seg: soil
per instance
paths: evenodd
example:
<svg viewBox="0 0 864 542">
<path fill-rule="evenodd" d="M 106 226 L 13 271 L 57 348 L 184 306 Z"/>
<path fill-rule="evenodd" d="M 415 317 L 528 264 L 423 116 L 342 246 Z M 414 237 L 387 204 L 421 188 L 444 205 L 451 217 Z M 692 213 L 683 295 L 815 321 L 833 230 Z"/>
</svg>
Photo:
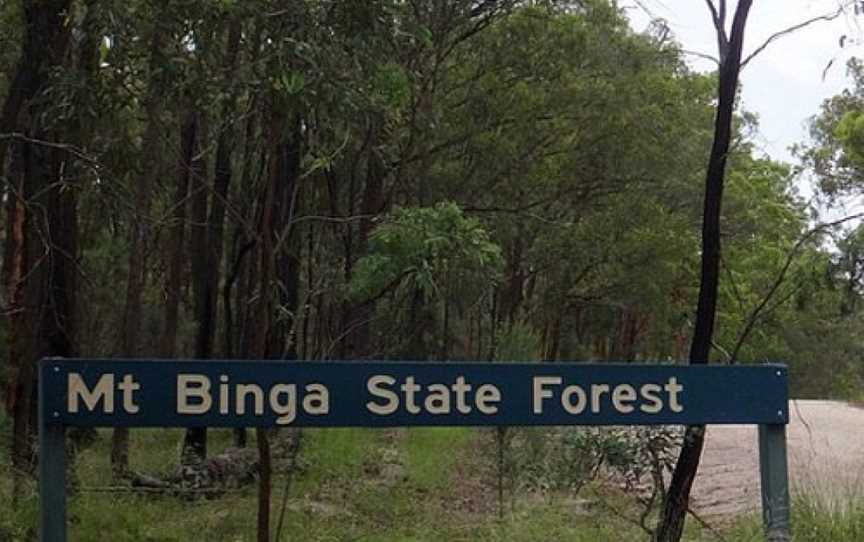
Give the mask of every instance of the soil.
<svg viewBox="0 0 864 542">
<path fill-rule="evenodd" d="M 792 494 L 806 494 L 831 503 L 843 503 L 848 496 L 861 495 L 864 490 L 864 409 L 842 402 L 797 400 L 790 402 L 790 422 L 787 428 L 788 453 Z M 694 510 L 706 517 L 727 517 L 744 513 L 759 512 L 761 505 L 757 432 L 756 426 L 731 425 L 709 427 L 701 466 L 693 488 Z"/>
</svg>

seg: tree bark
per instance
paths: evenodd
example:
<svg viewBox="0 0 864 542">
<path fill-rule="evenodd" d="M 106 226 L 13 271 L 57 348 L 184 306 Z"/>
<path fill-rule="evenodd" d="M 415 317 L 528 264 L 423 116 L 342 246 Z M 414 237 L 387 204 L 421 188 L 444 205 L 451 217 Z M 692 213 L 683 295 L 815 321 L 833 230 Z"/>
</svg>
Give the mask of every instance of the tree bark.
<svg viewBox="0 0 864 542">
<path fill-rule="evenodd" d="M 726 164 L 731 140 L 732 124 L 741 63 L 745 26 L 753 0 L 740 0 L 735 11 L 729 39 L 719 39 L 721 63 L 718 76 L 718 103 L 715 120 L 714 138 L 706 174 L 703 216 L 700 288 L 694 332 L 689 355 L 689 364 L 708 364 L 710 355 L 716 311 L 721 246 L 720 223 Z M 693 482 L 697 473 L 704 443 L 705 426 L 690 426 L 685 433 L 685 437 L 664 502 L 656 537 L 659 542 L 676 542 L 681 539 L 686 515 L 689 508 L 689 498 Z M 725 37 L 725 30 L 721 24 L 717 24 L 718 36 Z"/>
<path fill-rule="evenodd" d="M 180 140 L 180 158 L 177 171 L 175 192 L 172 202 L 171 222 L 169 230 L 168 251 L 169 256 L 167 276 L 165 287 L 166 293 L 163 322 L 163 328 L 160 347 L 160 358 L 169 359 L 175 356 L 179 318 L 179 308 L 183 279 L 187 214 L 187 202 L 191 173 L 190 163 L 194 154 L 197 125 L 194 116 L 188 116 L 181 129 Z"/>
<path fill-rule="evenodd" d="M 233 142 L 229 120 L 234 104 L 234 93 L 229 91 L 221 112 L 221 124 L 218 131 L 214 178 L 208 217 L 208 198 L 210 191 L 205 182 L 203 162 L 200 158 L 191 165 L 193 176 L 191 247 L 195 319 L 197 324 L 194 359 L 212 359 L 218 313 L 218 290 L 224 247 L 224 221 L 228 194 L 231 178 Z M 195 462 L 203 461 L 207 455 L 207 428 L 189 428 L 185 435 L 183 459 Z M 224 66 L 226 73 L 232 73 L 237 67 L 241 30 L 241 23 L 235 19 L 230 26 Z"/>
<path fill-rule="evenodd" d="M 279 153 L 270 158 L 277 161 L 275 174 L 279 177 L 274 209 L 275 231 L 280 233 L 279 247 L 275 251 L 276 279 L 280 285 L 278 298 L 281 314 L 286 315 L 274 322 L 269 351 L 270 356 L 281 359 L 297 359 L 297 317 L 299 305 L 299 284 L 302 271 L 300 257 L 301 245 L 299 232 L 294 220 L 299 210 L 301 197 L 300 172 L 302 153 L 302 135 L 299 115 L 285 124 L 284 142 L 280 145 Z"/>
<path fill-rule="evenodd" d="M 280 297 L 274 294 L 275 283 L 281 278 L 277 276 L 279 252 L 291 244 L 284 239 L 291 233 L 284 228 L 291 226 L 287 221 L 295 208 L 299 179 L 297 175 L 299 171 L 300 120 L 298 115 L 289 122 L 277 95 L 270 95 L 271 112 L 266 134 L 271 151 L 268 164 L 268 175 L 261 200 L 260 213 L 257 230 L 257 256 L 256 269 L 257 303 L 250 317 L 251 323 L 249 350 L 253 359 L 266 359 L 274 354 L 272 348 L 280 342 L 274 340 L 274 302 Z M 260 470 L 258 499 L 257 538 L 260 542 L 269 542 L 270 522 L 271 464 L 268 430 L 260 428 L 256 430 Z M 295 267 L 294 272 L 299 273 L 299 269 Z"/>
<path fill-rule="evenodd" d="M 384 178 L 386 174 L 386 168 L 375 148 L 377 122 L 369 128 L 370 133 L 367 137 L 367 164 L 366 179 L 361 202 L 361 216 L 356 238 L 356 246 L 349 256 L 355 260 L 368 253 L 368 240 L 373 229 L 376 217 L 386 210 L 384 194 Z M 345 332 L 348 343 L 347 354 L 352 359 L 366 359 L 370 354 L 371 322 L 375 309 L 375 301 L 363 301 L 351 306 Z"/>
<path fill-rule="evenodd" d="M 211 358 L 213 335 L 213 298 L 208 291 L 214 271 L 210 266 L 208 260 L 208 229 L 207 216 L 209 188 L 206 183 L 203 159 L 200 155 L 201 125 L 200 114 L 193 109 L 189 114 L 188 126 L 192 127 L 192 158 L 185 165 L 189 170 L 191 192 L 190 197 L 190 241 L 188 253 L 191 261 L 191 281 L 193 296 L 193 307 L 196 326 L 193 358 L 202 360 Z M 181 463 L 185 465 L 202 463 L 207 457 L 207 428 L 194 427 L 186 430 L 181 456 Z"/>
<path fill-rule="evenodd" d="M 77 212 L 76 191 L 65 185 L 68 180 L 61 175 L 63 162 L 68 158 L 63 151 L 28 142 L 13 142 L 6 140 L 0 143 L 0 174 L 5 170 L 8 146 L 14 148 L 8 176 L 14 191 L 7 200 L 6 245 L 4 249 L 3 284 L 9 299 L 8 378 L 6 385 L 6 404 L 13 421 L 11 454 L 14 474 L 13 495 L 17 497 L 21 473 L 32 467 L 31 440 L 35 425 L 35 363 L 42 355 L 71 356 L 75 353 L 74 311 L 76 298 Z M 52 69 L 63 65 L 69 45 L 70 26 L 64 22 L 72 0 L 48 0 L 23 3 L 24 42 L 11 87 L 0 112 L 0 132 L 21 132 L 35 139 L 55 141 L 58 135 L 48 124 L 51 118 L 36 98 L 49 83 Z"/>
<path fill-rule="evenodd" d="M 138 173 L 133 190 L 133 215 L 130 223 L 128 268 L 125 303 L 122 317 L 119 341 L 119 351 L 123 356 L 134 357 L 140 356 L 140 335 L 143 292 L 146 284 L 146 253 L 149 240 L 149 218 L 152 196 L 153 164 L 158 163 L 160 134 L 159 117 L 161 110 L 161 90 L 156 78 L 151 77 L 148 87 L 144 105 L 147 121 L 139 157 Z M 116 477 L 124 476 L 128 471 L 129 428 L 115 428 L 112 436 L 111 459 L 112 471 Z M 157 24 L 151 37 L 150 46 L 149 73 L 153 74 L 161 66 L 165 35 L 162 25 Z"/>
</svg>

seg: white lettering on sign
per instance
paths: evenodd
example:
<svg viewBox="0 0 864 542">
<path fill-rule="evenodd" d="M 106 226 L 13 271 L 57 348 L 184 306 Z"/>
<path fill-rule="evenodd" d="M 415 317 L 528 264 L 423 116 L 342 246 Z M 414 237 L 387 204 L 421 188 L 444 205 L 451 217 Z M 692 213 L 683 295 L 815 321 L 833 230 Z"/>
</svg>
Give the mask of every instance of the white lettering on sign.
<svg viewBox="0 0 864 542">
<path fill-rule="evenodd" d="M 114 373 L 108 373 L 101 376 L 92 390 L 87 385 L 81 375 L 73 372 L 67 375 L 67 412 L 72 413 L 79 413 L 79 401 L 83 402 L 85 408 L 91 412 L 95 410 L 100 401 L 102 402 L 102 412 L 108 414 L 114 413 L 115 378 Z M 122 407 L 125 412 L 131 414 L 138 414 L 139 408 L 135 401 L 134 393 L 140 389 L 140 385 L 134 379 L 132 375 L 123 375 L 121 382 L 116 385 L 116 390 L 121 392 L 122 398 Z"/>
<path fill-rule="evenodd" d="M 640 410 L 646 413 L 653 414 L 659 413 L 663 407 L 663 402 L 659 395 L 662 390 L 662 386 L 655 384 L 644 384 L 640 390 L 645 403 L 640 406 Z"/>
<path fill-rule="evenodd" d="M 542 400 L 553 396 L 552 391 L 545 389 L 545 386 L 560 385 L 563 381 L 561 377 L 534 377 L 533 382 L 533 414 L 542 414 Z M 565 394 L 567 391 L 565 388 Z"/>
<path fill-rule="evenodd" d="M 381 416 L 393 414 L 401 407 L 410 414 L 418 414 L 447 415 L 456 412 L 464 415 L 471 414 L 475 409 L 485 415 L 495 414 L 499 411 L 497 405 L 501 400 L 501 391 L 493 384 L 483 384 L 476 388 L 467 382 L 464 376 L 457 376 L 450 385 L 438 382 L 425 385 L 418 384 L 414 376 L 407 376 L 402 383 L 397 385 L 397 379 L 389 375 L 374 375 L 367 380 L 367 390 L 374 399 L 366 402 L 367 411 Z"/>
<path fill-rule="evenodd" d="M 203 414 L 209 411 L 212 404 L 212 399 L 210 395 L 210 380 L 205 375 L 195 374 L 179 374 L 177 377 L 177 399 L 176 410 L 178 414 Z M 190 402 L 191 397 L 195 399 L 194 403 Z M 227 413 L 227 405 L 224 413 Z M 222 413 L 222 407 L 219 412 Z"/>
<path fill-rule="evenodd" d="M 367 382 L 367 391 L 374 396 L 378 398 L 385 399 L 385 403 L 380 405 L 374 402 L 370 401 L 366 403 L 367 409 L 371 412 L 378 415 L 388 415 L 393 413 L 398 409 L 399 403 L 398 395 L 387 389 L 385 386 L 392 386 L 396 381 L 394 378 L 386 375 L 377 375 L 370 378 Z M 449 413 L 449 405 L 447 411 Z"/>
<path fill-rule="evenodd" d="M 676 377 L 671 377 L 668 382 L 664 387 L 664 389 L 667 393 L 669 397 L 669 401 L 670 409 L 674 412 L 679 413 L 683 411 L 683 407 L 678 400 L 678 394 L 683 391 L 683 386 L 678 383 Z"/>
<path fill-rule="evenodd" d="M 586 409 L 595 414 L 600 413 L 604 404 L 609 403 L 614 411 L 623 414 L 630 414 L 637 410 L 649 414 L 658 414 L 666 405 L 671 412 L 679 413 L 685 410 L 679 398 L 684 389 L 675 377 L 670 377 L 663 385 L 655 383 L 647 383 L 637 387 L 625 383 L 614 385 L 599 383 L 593 383 L 584 387 L 574 384 L 565 385 L 560 391 L 560 403 L 565 412 L 572 415 L 582 414 Z M 532 412 L 537 415 L 543 415 L 545 401 L 553 398 L 557 389 L 563 385 L 563 379 L 558 376 L 534 376 L 532 383 Z M 663 395 L 665 391 L 665 402 Z"/>
<path fill-rule="evenodd" d="M 482 413 L 488 415 L 495 414 L 498 412 L 498 408 L 493 404 L 501 401 L 501 392 L 496 386 L 489 384 L 484 384 L 478 387 L 475 398 L 475 403 L 478 410 Z"/>
<path fill-rule="evenodd" d="M 277 416 L 277 424 L 282 425 L 287 425 L 293 422 L 296 417 L 296 384 L 277 384 L 270 389 L 269 400 L 272 409 Z M 284 401 L 280 398 L 284 396 Z"/>
<path fill-rule="evenodd" d="M 302 387 L 302 401 L 298 396 L 297 384 L 278 383 L 265 390 L 261 385 L 253 383 L 243 383 L 231 384 L 227 375 L 221 375 L 219 379 L 216 409 L 220 415 L 246 415 L 263 416 L 268 408 L 276 416 L 276 425 L 288 425 L 295 421 L 298 413 L 298 401 L 300 411 L 309 415 L 325 415 L 330 413 L 329 389 L 321 383 L 311 383 Z M 211 391 L 212 386 L 210 378 L 201 374 L 178 374 L 177 379 L 177 397 L 176 410 L 178 414 L 191 415 L 208 414 L 214 408 L 214 395 Z"/>
<path fill-rule="evenodd" d="M 203 415 L 273 417 L 276 425 L 290 425 L 301 415 L 324 416 L 331 414 L 330 391 L 324 383 L 314 382 L 305 384 L 289 383 L 232 382 L 227 374 L 212 377 L 198 372 L 176 374 L 176 414 L 188 416 Z M 534 375 L 526 391 L 531 391 L 526 405 L 536 417 L 563 411 L 568 415 L 597 414 L 607 411 L 611 414 L 638 414 L 683 413 L 683 387 L 676 376 L 641 384 L 598 382 L 574 383 L 559 375 Z M 365 383 L 367 396 L 361 399 L 367 412 L 381 417 L 400 412 L 412 415 L 450 416 L 471 415 L 497 416 L 503 400 L 501 389 L 496 384 L 472 382 L 463 374 L 450 377 L 445 381 L 426 382 L 413 375 L 374 374 Z M 141 385 L 132 374 L 104 373 L 86 380 L 80 373 L 70 372 L 67 376 L 66 404 L 68 413 L 93 412 L 104 414 L 138 414 Z M 350 401 L 351 395 L 340 392 L 341 397 Z"/>
<path fill-rule="evenodd" d="M 563 407 L 568 414 L 577 414 L 584 411 L 587 401 L 587 396 L 584 390 L 578 386 L 568 386 L 562 393 L 561 401 Z M 535 413 L 542 413 L 542 403 L 535 401 L 534 409 Z M 543 391 L 548 394 L 543 397 L 551 397 L 551 392 L 547 390 Z M 574 396 L 576 396 L 576 402 L 572 401 Z"/>
</svg>

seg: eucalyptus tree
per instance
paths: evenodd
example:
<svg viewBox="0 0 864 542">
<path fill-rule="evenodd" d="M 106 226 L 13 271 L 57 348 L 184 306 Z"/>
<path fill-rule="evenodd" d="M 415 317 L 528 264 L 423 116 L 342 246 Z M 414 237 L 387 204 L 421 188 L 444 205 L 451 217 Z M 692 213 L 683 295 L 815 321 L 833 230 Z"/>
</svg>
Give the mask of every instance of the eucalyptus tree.
<svg viewBox="0 0 864 542">
<path fill-rule="evenodd" d="M 740 0 L 735 7 L 730 25 L 727 29 L 727 6 L 725 0 L 717 3 L 707 0 L 716 32 L 719 61 L 717 92 L 717 103 L 713 142 L 706 171 L 701 242 L 701 260 L 699 296 L 688 360 L 692 364 L 708 364 L 712 347 L 716 313 L 721 251 L 720 225 L 726 167 L 732 135 L 732 125 L 740 71 L 742 67 L 744 36 L 752 0 Z M 663 509 L 657 532 L 657 540 L 662 542 L 680 540 L 689 503 L 689 494 L 697 472 L 704 441 L 704 426 L 690 426 L 687 431 L 663 505 Z"/>
<path fill-rule="evenodd" d="M 835 203 L 843 197 L 857 194 L 864 185 L 864 146 L 862 136 L 864 125 L 861 120 L 864 109 L 864 65 L 859 59 L 851 59 L 847 66 L 852 87 L 824 101 L 819 112 L 810 120 L 810 133 L 811 143 L 798 146 L 797 151 L 805 165 L 815 173 L 820 196 L 827 203 Z"/>
<path fill-rule="evenodd" d="M 84 135 L 72 109 L 79 101 L 63 92 L 64 69 L 90 73 L 89 39 L 73 41 L 73 30 L 81 30 L 81 22 L 67 19 L 76 6 L 69 0 L 59 0 L 34 3 L 22 3 L 18 13 L 21 42 L 17 60 L 7 79 L 0 112 L 0 174 L 3 178 L 6 211 L 3 262 L 4 312 L 8 322 L 6 386 L 5 399 L 13 421 L 12 462 L 15 472 L 26 472 L 31 459 L 30 439 L 35 429 L 30 425 L 35 407 L 35 368 L 38 359 L 45 356 L 75 357 L 77 349 L 76 310 L 77 279 L 76 256 L 78 251 L 77 202 L 79 169 L 70 165 L 84 156 L 79 150 L 80 142 L 66 140 Z M 3 17 L 10 17 L 10 10 L 2 9 Z"/>
<path fill-rule="evenodd" d="M 495 336 L 495 326 L 526 319 L 535 321 L 551 343 L 561 344 L 561 319 L 580 305 L 620 305 L 609 294 L 608 274 L 589 266 L 608 257 L 615 244 L 612 230 L 600 226 L 617 206 L 624 213 L 624 203 L 635 194 L 657 201 L 657 206 L 674 214 L 696 195 L 692 187 L 700 165 L 695 154 L 673 150 L 697 148 L 708 136 L 711 96 L 708 78 L 688 74 L 674 45 L 650 36 L 633 35 L 619 12 L 605 2 L 584 2 L 573 13 L 537 8 L 519 10 L 477 38 L 479 47 L 460 50 L 447 75 L 451 91 L 445 96 L 445 110 L 431 135 L 435 159 L 430 170 L 436 197 L 455 199 L 469 212 L 482 217 L 505 252 L 505 277 L 495 296 L 494 317 L 487 321 L 488 336 Z M 592 272 L 601 282 L 587 279 Z M 624 273 L 625 261 L 616 267 Z"/>
</svg>

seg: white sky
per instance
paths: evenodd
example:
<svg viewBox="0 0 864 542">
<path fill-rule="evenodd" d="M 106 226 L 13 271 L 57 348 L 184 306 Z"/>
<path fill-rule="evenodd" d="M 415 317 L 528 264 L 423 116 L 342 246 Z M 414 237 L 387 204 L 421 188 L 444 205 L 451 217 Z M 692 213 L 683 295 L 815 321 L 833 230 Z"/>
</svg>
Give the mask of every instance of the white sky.
<svg viewBox="0 0 864 542">
<path fill-rule="evenodd" d="M 848 85 L 845 64 L 851 55 L 864 53 L 863 35 L 864 15 L 855 17 L 850 6 L 847 13 L 830 22 L 820 21 L 774 42 L 748 65 L 742 74 L 742 97 L 744 108 L 759 115 L 760 130 L 755 142 L 757 147 L 774 159 L 794 163 L 789 146 L 807 140 L 806 120 L 817 113 L 822 100 L 838 93 Z M 754 0 L 745 34 L 745 56 L 773 34 L 814 17 L 835 12 L 841 4 L 840 0 Z M 640 4 L 655 16 L 663 18 L 684 49 L 716 56 L 716 37 L 705 0 L 640 0 Z M 638 31 L 645 28 L 650 18 L 635 0 L 620 0 L 620 6 L 626 8 L 634 28 Z M 711 62 L 690 56 L 690 66 L 703 71 L 714 70 Z M 731 0 L 727 19 L 730 25 L 736 1 Z M 842 35 L 848 35 L 846 46 L 841 49 L 839 42 Z M 833 58 L 833 64 L 823 80 L 823 70 Z"/>
</svg>

